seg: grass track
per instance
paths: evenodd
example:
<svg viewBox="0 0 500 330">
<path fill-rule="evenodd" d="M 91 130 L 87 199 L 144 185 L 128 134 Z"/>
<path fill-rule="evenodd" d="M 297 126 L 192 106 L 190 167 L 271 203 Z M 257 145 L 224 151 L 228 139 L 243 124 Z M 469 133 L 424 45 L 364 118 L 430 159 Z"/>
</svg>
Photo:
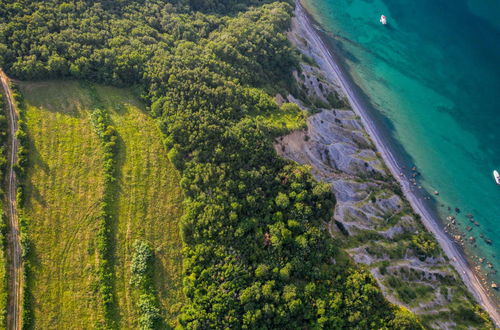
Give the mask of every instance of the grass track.
<svg viewBox="0 0 500 330">
<path fill-rule="evenodd" d="M 181 194 L 178 174 L 168 160 L 162 145 L 160 133 L 152 119 L 146 115 L 142 104 L 134 98 L 129 90 L 94 85 L 92 89 L 78 82 L 54 82 L 22 83 L 22 90 L 28 105 L 28 127 L 31 146 L 28 179 L 26 212 L 31 219 L 30 229 L 35 251 L 35 273 L 33 287 L 36 327 L 42 329 L 81 329 L 92 328 L 103 319 L 96 284 L 95 218 L 102 191 L 102 162 L 101 147 L 89 121 L 89 111 L 95 104 L 108 109 L 119 136 L 118 146 L 116 196 L 112 229 L 115 277 L 115 293 L 119 313 L 117 319 L 121 329 L 137 328 L 136 291 L 129 285 L 132 244 L 138 238 L 148 241 L 155 251 L 155 283 L 167 323 L 174 326 L 177 312 L 183 299 L 181 287 L 181 247 L 178 224 L 181 213 Z"/>
</svg>

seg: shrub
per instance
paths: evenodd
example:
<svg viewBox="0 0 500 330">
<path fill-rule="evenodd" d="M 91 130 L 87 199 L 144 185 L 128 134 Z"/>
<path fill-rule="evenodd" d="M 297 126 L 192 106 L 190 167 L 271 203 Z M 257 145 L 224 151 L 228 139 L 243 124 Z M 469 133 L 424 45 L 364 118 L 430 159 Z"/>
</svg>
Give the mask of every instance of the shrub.
<svg viewBox="0 0 500 330">
<path fill-rule="evenodd" d="M 422 231 L 418 234 L 412 236 L 411 241 L 411 245 L 416 251 L 418 255 L 421 260 L 425 260 L 426 257 L 431 257 L 436 255 L 439 251 L 437 243 L 433 237 L 426 231 Z"/>
<path fill-rule="evenodd" d="M 161 319 L 161 313 L 158 300 L 155 295 L 156 293 L 152 281 L 152 276 L 154 257 L 153 251 L 148 243 L 141 241 L 136 241 L 133 246 L 134 251 L 131 266 L 131 277 L 130 284 L 139 291 L 139 300 L 137 304 L 140 313 L 139 320 L 140 329 L 156 329 Z"/>
</svg>

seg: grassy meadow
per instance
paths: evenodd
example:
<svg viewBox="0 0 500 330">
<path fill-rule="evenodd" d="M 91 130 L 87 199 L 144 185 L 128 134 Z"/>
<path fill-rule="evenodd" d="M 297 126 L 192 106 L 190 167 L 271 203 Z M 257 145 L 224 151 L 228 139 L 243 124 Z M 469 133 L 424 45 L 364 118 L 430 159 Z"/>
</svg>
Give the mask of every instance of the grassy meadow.
<svg viewBox="0 0 500 330">
<path fill-rule="evenodd" d="M 183 298 L 181 287 L 181 247 L 178 223 L 181 213 L 181 203 L 182 199 L 178 174 L 168 159 L 162 144 L 160 132 L 152 119 L 145 114 L 143 105 L 131 96 L 128 90 L 99 86 L 96 90 L 100 106 L 108 110 L 119 137 L 117 145 L 118 152 L 117 165 L 117 199 L 113 209 L 117 219 L 114 225 L 116 294 L 118 304 L 120 328 L 137 328 L 135 321 L 138 317 L 135 303 L 138 299 L 137 292 L 130 287 L 130 266 L 133 253 L 133 243 L 139 239 L 150 243 L 155 252 L 154 276 L 156 289 L 167 324 L 175 325 L 175 318 Z"/>
<path fill-rule="evenodd" d="M 117 178 L 112 220 L 113 266 L 115 271 L 114 290 L 117 323 L 122 328 L 136 328 L 137 309 L 135 291 L 129 284 L 131 244 L 138 238 L 148 241 L 155 251 L 156 290 L 167 322 L 173 324 L 179 302 L 182 298 L 180 278 L 181 266 L 180 252 L 181 246 L 177 223 L 181 210 L 181 197 L 177 173 L 168 160 L 162 145 L 160 133 L 152 119 L 145 114 L 143 106 L 129 90 L 92 85 L 71 81 L 21 83 L 21 90 L 26 100 L 30 155 L 27 179 L 25 212 L 30 220 L 29 230 L 34 253 L 34 274 L 31 281 L 34 311 L 35 327 L 42 329 L 87 329 L 102 324 L 103 316 L 97 280 L 98 259 L 96 245 L 97 218 L 103 191 L 103 163 L 102 148 L 90 122 L 90 112 L 97 106 L 108 110 L 118 133 Z"/>
<path fill-rule="evenodd" d="M 88 328 L 97 324 L 102 318 L 99 302 L 99 296 L 95 286 L 97 259 L 95 248 L 96 219 L 99 211 L 98 205 L 102 194 L 103 179 L 101 175 L 103 160 L 99 150 L 100 144 L 90 125 L 87 105 L 91 97 L 82 91 L 79 84 L 75 82 L 56 83 L 46 82 L 21 84 L 21 89 L 26 101 L 29 144 L 29 165 L 27 172 L 25 212 L 30 221 L 29 228 L 34 258 L 33 263 L 34 269 L 31 281 L 35 326 L 40 329 L 57 328 Z"/>
</svg>

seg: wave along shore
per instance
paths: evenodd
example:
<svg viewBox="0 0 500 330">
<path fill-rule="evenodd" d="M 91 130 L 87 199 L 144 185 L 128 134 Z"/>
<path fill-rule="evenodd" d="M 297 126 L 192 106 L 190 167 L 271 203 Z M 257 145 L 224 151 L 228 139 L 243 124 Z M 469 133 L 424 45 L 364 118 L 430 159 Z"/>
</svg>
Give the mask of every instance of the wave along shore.
<svg viewBox="0 0 500 330">
<path fill-rule="evenodd" d="M 448 237 L 441 226 L 438 218 L 410 188 L 410 183 L 398 175 L 402 169 L 398 164 L 389 146 L 383 138 L 381 133 L 371 118 L 367 110 L 363 105 L 351 79 L 335 59 L 324 41 L 313 25 L 309 15 L 300 2 L 296 2 L 296 21 L 301 25 L 303 33 L 302 37 L 317 51 L 324 57 L 325 61 L 317 64 L 325 74 L 334 77 L 341 87 L 354 111 L 359 115 L 364 126 L 393 176 L 398 180 L 407 199 L 416 213 L 420 216 L 423 224 L 435 237 L 466 285 L 469 290 L 488 313 L 498 327 L 500 327 L 500 314 L 495 304 L 492 300 L 460 250 Z"/>
</svg>

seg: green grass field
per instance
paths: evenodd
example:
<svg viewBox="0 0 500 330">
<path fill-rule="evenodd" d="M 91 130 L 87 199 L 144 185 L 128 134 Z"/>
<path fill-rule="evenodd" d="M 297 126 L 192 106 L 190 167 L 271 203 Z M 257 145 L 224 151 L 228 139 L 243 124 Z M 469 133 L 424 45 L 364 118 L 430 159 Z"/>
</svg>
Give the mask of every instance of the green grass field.
<svg viewBox="0 0 500 330">
<path fill-rule="evenodd" d="M 26 200 L 25 211 L 30 221 L 29 229 L 34 251 L 34 272 L 32 284 L 34 307 L 35 326 L 40 329 L 59 328 L 90 328 L 102 319 L 98 294 L 95 287 L 97 258 L 94 246 L 98 203 L 102 195 L 103 178 L 100 171 L 103 165 L 99 141 L 93 131 L 89 121 L 89 113 L 85 106 L 90 100 L 90 96 L 82 92 L 77 82 L 45 83 L 26 83 L 21 85 L 21 90 L 26 99 L 28 132 L 30 143 L 29 167 L 27 173 Z"/>
<path fill-rule="evenodd" d="M 145 114 L 141 103 L 134 98 L 129 90 L 98 86 L 89 86 L 78 82 L 55 81 L 35 83 L 22 83 L 21 88 L 27 102 L 28 127 L 30 143 L 26 212 L 30 219 L 30 234 L 33 242 L 35 265 L 33 283 L 35 326 L 41 329 L 91 329 L 103 320 L 97 284 L 97 258 L 95 245 L 98 204 L 103 192 L 102 155 L 100 143 L 90 123 L 89 112 L 96 105 L 106 108 L 110 113 L 119 136 L 118 146 L 116 194 L 112 226 L 115 279 L 115 295 L 117 299 L 117 321 L 121 328 L 136 328 L 137 311 L 134 293 L 129 284 L 131 244 L 138 238 L 148 241 L 155 250 L 155 266 L 156 286 L 166 321 L 173 324 L 182 295 L 180 278 L 181 266 L 180 250 L 181 246 L 177 222 L 181 213 L 181 195 L 178 175 L 168 160 L 154 121 Z"/>
<path fill-rule="evenodd" d="M 137 293 L 130 289 L 130 265 L 132 254 L 132 245 L 138 239 L 148 241 L 155 251 L 155 283 L 167 323 L 174 325 L 178 309 L 182 303 L 181 278 L 182 265 L 180 251 L 181 247 L 179 233 L 178 220 L 181 215 L 181 192 L 178 184 L 179 176 L 168 159 L 160 139 L 160 133 L 153 120 L 144 113 L 143 106 L 133 98 L 127 90 L 108 87 L 101 87 L 96 90 L 104 108 L 108 109 L 118 134 L 118 197 L 114 212 L 117 216 L 115 231 L 115 256 L 116 293 L 118 298 L 119 322 L 121 328 L 138 328 L 134 322 L 137 318 L 137 309 L 134 304 L 137 300 Z"/>
<path fill-rule="evenodd" d="M 294 130 L 306 128 L 306 123 L 307 113 L 303 111 L 297 106 L 291 103 L 285 103 L 280 106 L 278 111 L 271 111 L 267 113 L 263 114 L 249 114 L 258 119 L 258 121 L 280 132 L 279 135 L 283 135 Z"/>
</svg>

